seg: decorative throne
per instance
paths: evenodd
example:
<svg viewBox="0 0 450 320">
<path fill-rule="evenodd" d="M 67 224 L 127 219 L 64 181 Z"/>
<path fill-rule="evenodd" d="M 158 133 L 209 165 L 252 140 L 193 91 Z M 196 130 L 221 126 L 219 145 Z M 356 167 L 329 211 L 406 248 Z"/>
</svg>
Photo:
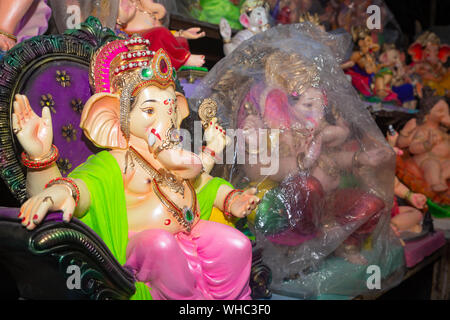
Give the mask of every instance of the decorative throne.
<svg viewBox="0 0 450 320">
<path fill-rule="evenodd" d="M 84 137 L 79 125 L 81 112 L 85 103 L 91 95 L 89 80 L 89 63 L 96 50 L 106 43 L 115 39 L 114 33 L 110 30 L 102 27 L 97 18 L 89 17 L 79 30 L 69 30 L 63 35 L 51 35 L 35 37 L 16 46 L 6 54 L 0 64 L 0 174 L 5 184 L 17 201 L 22 204 L 27 198 L 25 187 L 26 171 L 20 160 L 21 148 L 12 131 L 11 118 L 13 107 L 14 96 L 19 93 L 27 96 L 34 111 L 40 116 L 43 107 L 49 107 L 52 114 L 54 137 L 54 143 L 60 151 L 58 166 L 62 174 L 66 175 L 85 160 L 90 155 L 99 151 Z M 22 227 L 18 218 L 19 208 L 0 208 L 0 270 L 5 270 L 13 280 L 22 299 L 129 299 L 136 291 L 133 275 L 120 265 L 104 243 L 87 225 L 75 218 L 69 223 L 63 223 L 61 213 L 52 213 L 47 216 L 44 222 L 33 231 L 28 231 Z M 270 280 L 270 270 L 262 264 L 260 250 L 254 249 L 251 282 L 253 298 L 269 297 L 271 292 L 267 289 Z M 80 286 L 73 289 L 68 284 L 73 274 L 68 266 L 79 266 Z M 0 274 L 1 281 L 5 274 Z"/>
</svg>

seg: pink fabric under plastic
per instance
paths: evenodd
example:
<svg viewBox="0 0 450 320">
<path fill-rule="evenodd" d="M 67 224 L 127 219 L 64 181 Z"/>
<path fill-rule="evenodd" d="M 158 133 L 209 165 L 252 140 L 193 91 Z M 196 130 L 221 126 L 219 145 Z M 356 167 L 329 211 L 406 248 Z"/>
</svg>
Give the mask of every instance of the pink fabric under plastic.
<svg viewBox="0 0 450 320">
<path fill-rule="evenodd" d="M 218 223 L 200 220 L 192 230 L 189 235 L 181 232 L 175 235 L 164 230 L 155 229 L 147 230 L 131 235 L 127 249 L 127 261 L 126 266 L 133 270 L 137 281 L 146 283 L 150 287 L 153 300 L 185 300 L 207 300 L 211 299 L 232 300 L 249 300 L 251 292 L 249 285 L 249 281 L 252 259 L 252 250 L 250 241 L 246 236 L 234 228 Z"/>
</svg>

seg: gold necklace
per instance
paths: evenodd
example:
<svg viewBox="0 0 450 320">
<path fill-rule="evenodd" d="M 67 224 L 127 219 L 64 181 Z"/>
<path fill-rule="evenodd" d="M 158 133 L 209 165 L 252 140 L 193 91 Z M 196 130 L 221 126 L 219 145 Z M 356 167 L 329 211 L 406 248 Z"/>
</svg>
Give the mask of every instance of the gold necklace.
<svg viewBox="0 0 450 320">
<path fill-rule="evenodd" d="M 181 208 L 173 202 L 163 193 L 155 179 L 153 179 L 152 184 L 153 190 L 158 197 L 161 202 L 172 214 L 175 219 L 185 228 L 188 233 L 191 231 L 191 228 L 194 221 L 197 209 L 197 197 L 195 191 L 193 187 L 187 179 L 186 181 L 191 193 L 191 199 L 192 203 L 191 207 L 184 206 Z"/>
<path fill-rule="evenodd" d="M 195 219 L 195 215 L 197 211 L 197 197 L 194 188 L 188 180 L 184 180 L 188 186 L 191 193 L 191 207 L 184 206 L 181 208 L 172 201 L 169 198 L 160 188 L 159 183 L 166 185 L 169 187 L 173 184 L 177 184 L 177 192 L 181 192 L 178 190 L 182 187 L 183 191 L 182 195 L 184 199 L 184 186 L 178 182 L 173 174 L 168 173 L 168 171 L 164 169 L 167 174 L 162 174 L 142 157 L 133 147 L 130 147 L 130 152 L 132 156 L 140 165 L 152 179 L 152 186 L 153 190 L 161 202 L 172 214 L 175 219 L 185 228 L 187 232 L 190 232 L 193 223 Z M 176 183 L 172 180 L 167 181 L 169 174 L 176 182 Z"/>
<path fill-rule="evenodd" d="M 168 187 L 175 193 L 180 193 L 184 199 L 185 188 L 181 179 L 181 181 L 173 174 L 164 168 L 159 170 L 159 171 L 155 168 L 149 163 L 132 147 L 130 147 L 130 153 L 132 157 L 150 177 L 153 181 L 153 179 L 159 183 Z"/>
</svg>

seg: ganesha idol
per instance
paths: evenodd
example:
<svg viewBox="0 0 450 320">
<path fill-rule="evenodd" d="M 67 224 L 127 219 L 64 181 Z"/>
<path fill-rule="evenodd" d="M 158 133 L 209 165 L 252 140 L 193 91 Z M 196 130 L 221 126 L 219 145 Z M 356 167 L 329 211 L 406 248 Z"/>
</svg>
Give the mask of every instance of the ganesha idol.
<svg viewBox="0 0 450 320">
<path fill-rule="evenodd" d="M 269 20 L 269 11 L 270 9 L 267 3 L 263 0 L 247 0 L 242 4 L 241 11 L 240 22 L 246 29 L 239 31 L 232 39 L 231 36 L 232 32 L 231 27 L 227 20 L 223 18 L 220 23 L 220 32 L 224 42 L 224 51 L 225 55 L 229 54 L 243 42 L 249 39 L 258 33 L 266 31 L 270 27 Z"/>
<path fill-rule="evenodd" d="M 34 114 L 25 96 L 17 96 L 14 106 L 13 125 L 17 137 L 24 148 L 23 161 L 28 168 L 27 191 L 31 197 L 21 208 L 20 215 L 24 227 L 31 230 L 41 223 L 48 211 L 63 211 L 64 222 L 75 216 L 93 228 L 102 238 L 109 237 L 119 260 L 134 273 L 136 281 L 143 285 L 136 288 L 141 295 L 150 292 L 153 299 L 250 299 L 249 278 L 252 258 L 250 241 L 244 234 L 229 226 L 203 219 L 216 207 L 226 215 L 243 218 L 255 209 L 259 201 L 254 190 L 243 191 L 234 189 L 223 179 L 208 177 L 206 185 L 197 193 L 192 184 L 203 174 L 201 157 L 180 147 L 179 127 L 189 113 L 188 104 L 180 89 L 169 57 L 162 49 L 152 53 L 146 39 L 136 36 L 131 39 L 112 41 L 97 51 L 91 63 L 91 80 L 95 93 L 84 106 L 80 125 L 87 138 L 97 146 L 106 150 L 90 157 L 66 178 L 62 178 L 55 163 L 58 151 L 52 144 L 52 124 L 49 109 L 44 107 L 42 118 Z"/>
<path fill-rule="evenodd" d="M 347 186 L 345 175 L 349 176 L 355 167 L 376 166 L 391 156 L 386 148 L 377 148 L 365 151 L 359 146 L 355 138 L 351 138 L 351 132 L 349 124 L 339 113 L 328 99 L 327 92 L 320 84 L 320 75 L 316 66 L 297 54 L 278 51 L 268 56 L 265 65 L 265 80 L 254 84 L 245 98 L 237 116 L 238 120 L 237 126 L 247 133 L 248 141 L 252 138 L 252 131 L 261 129 L 280 130 L 278 143 L 280 163 L 278 170 L 263 178 L 259 176 L 264 164 L 246 164 L 244 170 L 251 181 L 262 182 L 256 184 L 261 191 L 262 201 L 254 218 L 255 227 L 267 236 L 270 241 L 276 244 L 294 247 L 320 236 L 330 228 L 359 222 L 360 226 L 346 238 L 335 253 L 356 264 L 365 264 L 365 260 L 359 253 L 362 244 L 369 234 L 373 232 L 379 220 L 384 204 L 382 200 L 360 189 Z M 247 148 L 248 155 L 258 152 L 267 152 L 264 147 L 272 148 L 277 142 L 269 138 L 268 144 L 263 143 L 256 148 Z"/>
<path fill-rule="evenodd" d="M 394 44 L 384 44 L 383 51 L 379 57 L 380 64 L 385 68 L 388 68 L 392 74 L 389 79 L 389 83 L 393 92 L 397 95 L 398 100 L 404 105 L 402 106 L 415 110 L 417 102 L 415 99 L 415 92 L 420 92 L 420 86 L 416 86 L 411 82 L 413 82 L 407 75 L 407 67 L 405 63 L 405 54 L 396 48 Z"/>
<path fill-rule="evenodd" d="M 356 47 L 351 57 L 351 63 L 345 66 L 345 72 L 351 77 L 353 85 L 362 96 L 371 101 L 373 100 L 398 104 L 406 103 L 414 99 L 412 87 L 392 89 L 394 74 L 392 70 L 396 61 L 393 61 L 388 54 L 383 54 L 383 63 L 378 63 L 377 59 L 375 54 L 380 50 L 380 46 L 373 41 L 372 34 L 368 29 L 361 27 L 352 28 L 352 34 Z"/>
<path fill-rule="evenodd" d="M 397 171 L 401 180 L 416 192 L 421 192 L 434 201 L 441 204 L 450 204 L 450 193 L 449 189 L 450 169 L 450 137 L 447 130 L 450 126 L 450 115 L 448 102 L 445 97 L 439 96 L 429 87 L 423 88 L 423 97 L 420 101 L 417 119 L 411 119 L 400 132 L 400 136 L 397 142 L 397 146 L 407 151 L 406 155 L 400 159 L 398 166 Z"/>
<path fill-rule="evenodd" d="M 450 71 L 445 65 L 450 54 L 450 46 L 441 43 L 437 35 L 431 32 L 426 32 L 418 37 L 416 41 L 409 47 L 408 52 L 410 54 L 413 61 L 409 67 L 409 74 L 418 74 L 422 79 L 424 86 L 428 86 L 436 90 L 437 95 L 448 95 L 450 90 Z"/>
</svg>

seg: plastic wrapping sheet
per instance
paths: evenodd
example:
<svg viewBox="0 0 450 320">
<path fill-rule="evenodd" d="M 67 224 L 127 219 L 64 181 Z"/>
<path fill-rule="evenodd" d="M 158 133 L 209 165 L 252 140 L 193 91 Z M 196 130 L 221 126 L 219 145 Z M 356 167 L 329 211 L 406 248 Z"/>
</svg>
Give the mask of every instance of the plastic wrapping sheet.
<svg viewBox="0 0 450 320">
<path fill-rule="evenodd" d="M 223 153 L 224 163 L 216 165 L 216 171 L 240 189 L 256 187 L 261 201 L 257 210 L 248 217 L 249 224 L 263 250 L 264 261 L 273 271 L 272 290 L 277 293 L 297 297 L 315 297 L 332 294 L 353 296 L 367 291 L 368 265 L 379 266 L 383 289 L 397 284 L 401 277 L 404 265 L 402 248 L 390 227 L 390 216 L 393 200 L 395 155 L 339 66 L 344 59 L 350 42 L 348 34 L 328 34 L 308 23 L 292 25 L 277 26 L 248 40 L 216 65 L 203 80 L 191 97 L 191 105 L 196 112 L 203 99 L 211 98 L 218 104 L 218 119 L 234 142 Z"/>
</svg>

